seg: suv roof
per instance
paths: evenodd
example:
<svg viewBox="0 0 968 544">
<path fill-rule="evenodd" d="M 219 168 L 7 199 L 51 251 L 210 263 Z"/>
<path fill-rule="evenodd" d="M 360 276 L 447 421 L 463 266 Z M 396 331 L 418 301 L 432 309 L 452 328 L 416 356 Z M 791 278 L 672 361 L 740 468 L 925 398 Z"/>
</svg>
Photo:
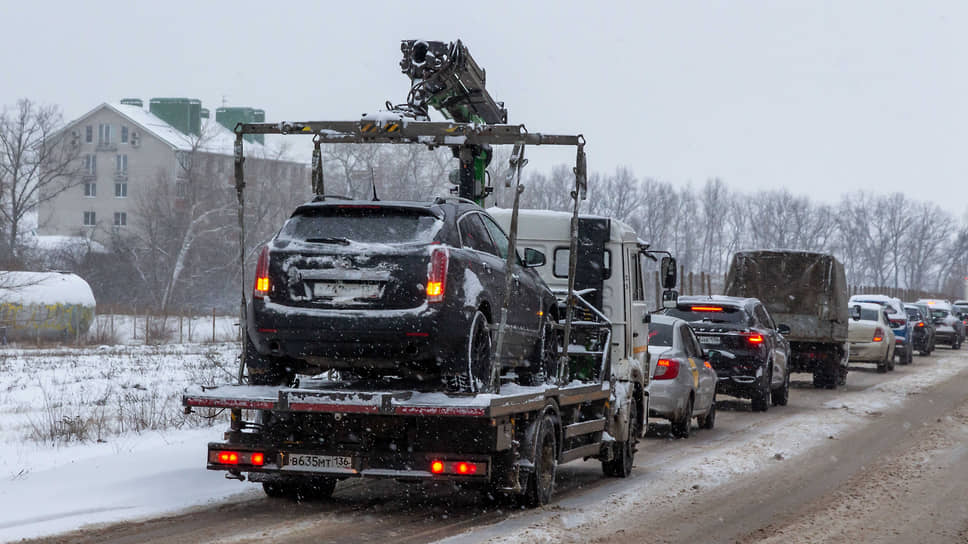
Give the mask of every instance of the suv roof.
<svg viewBox="0 0 968 544">
<path fill-rule="evenodd" d="M 678 303 L 692 304 L 699 303 L 714 303 L 722 305 L 730 305 L 736 307 L 745 307 L 750 304 L 759 302 L 758 299 L 750 297 L 740 297 L 721 295 L 689 295 L 678 297 Z"/>
</svg>

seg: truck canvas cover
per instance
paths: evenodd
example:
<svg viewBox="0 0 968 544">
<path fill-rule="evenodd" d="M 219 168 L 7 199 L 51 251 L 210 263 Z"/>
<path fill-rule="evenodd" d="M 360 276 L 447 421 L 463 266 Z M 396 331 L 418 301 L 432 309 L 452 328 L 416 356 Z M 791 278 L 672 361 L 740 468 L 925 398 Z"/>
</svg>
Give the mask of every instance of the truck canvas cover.
<svg viewBox="0 0 968 544">
<path fill-rule="evenodd" d="M 792 341 L 803 341 L 842 342 L 847 340 L 848 306 L 848 291 L 843 265 L 833 256 L 828 254 L 796 250 L 755 250 L 736 252 L 726 279 L 725 295 L 731 296 L 759 298 L 768 309 L 777 324 L 785 324 L 791 327 L 791 333 L 786 337 Z"/>
</svg>

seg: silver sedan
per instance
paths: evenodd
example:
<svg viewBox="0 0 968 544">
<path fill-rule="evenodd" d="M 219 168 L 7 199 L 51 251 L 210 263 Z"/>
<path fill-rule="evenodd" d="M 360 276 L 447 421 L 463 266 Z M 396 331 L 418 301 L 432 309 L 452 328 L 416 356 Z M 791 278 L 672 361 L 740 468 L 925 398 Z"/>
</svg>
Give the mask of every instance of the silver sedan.
<svg viewBox="0 0 968 544">
<path fill-rule="evenodd" d="M 669 420 L 672 425 L 671 429 L 674 436 L 685 438 L 690 435 L 693 417 L 697 417 L 700 428 L 712 429 L 715 421 L 715 403 L 717 374 L 707 359 L 701 346 L 692 330 L 684 320 L 655 314 L 651 319 L 648 347 L 651 362 L 649 392 L 649 416 Z"/>
</svg>

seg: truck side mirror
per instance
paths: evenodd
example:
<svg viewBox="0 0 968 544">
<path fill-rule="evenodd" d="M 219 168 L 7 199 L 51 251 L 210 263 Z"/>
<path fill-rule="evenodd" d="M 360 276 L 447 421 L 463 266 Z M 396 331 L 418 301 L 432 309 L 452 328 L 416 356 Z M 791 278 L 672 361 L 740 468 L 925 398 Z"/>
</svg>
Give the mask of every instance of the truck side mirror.
<svg viewBox="0 0 968 544">
<path fill-rule="evenodd" d="M 859 305 L 855 305 L 850 308 L 849 312 L 850 318 L 856 321 L 861 319 L 861 308 Z"/>
<path fill-rule="evenodd" d="M 672 289 L 668 289 L 663 292 L 662 299 L 662 304 L 663 308 L 672 309 L 677 307 L 678 298 L 679 294 L 676 290 Z"/>
<path fill-rule="evenodd" d="M 789 325 L 783 324 L 779 324 L 777 327 L 777 332 L 782 335 L 789 335 L 792 331 Z"/>
<path fill-rule="evenodd" d="M 661 261 L 661 273 L 662 279 L 661 284 L 664 289 L 675 289 L 677 282 L 677 267 L 675 258 L 667 256 L 664 256 Z"/>
<path fill-rule="evenodd" d="M 546 257 L 544 253 L 538 250 L 531 248 L 526 248 L 524 254 L 524 263 L 525 267 L 538 267 L 546 264 Z"/>
</svg>

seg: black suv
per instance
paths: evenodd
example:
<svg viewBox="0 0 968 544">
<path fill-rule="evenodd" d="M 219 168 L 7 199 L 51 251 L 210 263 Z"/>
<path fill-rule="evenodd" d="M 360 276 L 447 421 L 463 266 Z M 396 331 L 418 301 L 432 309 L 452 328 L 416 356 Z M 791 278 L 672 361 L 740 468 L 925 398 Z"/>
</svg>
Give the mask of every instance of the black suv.
<svg viewBox="0 0 968 544">
<path fill-rule="evenodd" d="M 912 325 L 912 332 L 913 348 L 919 351 L 920 355 L 925 356 L 930 354 L 935 348 L 935 326 L 932 320 L 926 317 L 929 311 L 925 305 L 904 304 L 904 308 Z"/>
<path fill-rule="evenodd" d="M 396 376 L 464 392 L 493 391 L 499 372 L 492 373 L 492 350 L 496 348 L 495 326 L 504 302 L 508 237 L 483 208 L 465 201 L 437 199 L 431 203 L 318 199 L 298 207 L 273 239 L 263 249 L 258 260 L 252 302 L 248 307 L 246 359 L 250 384 L 290 384 L 294 373 L 311 374 L 339 368 L 341 376 L 362 378 Z M 544 264 L 544 254 L 529 249 L 526 262 L 517 256 L 499 370 L 514 368 L 521 382 L 528 384 L 542 381 L 554 371 L 558 344 L 551 340 L 557 313 L 554 295 L 532 267 Z"/>
<path fill-rule="evenodd" d="M 790 329 L 784 325 L 776 326 L 764 305 L 756 298 L 718 296 L 679 296 L 676 308 L 667 309 L 663 313 L 688 321 L 703 347 L 712 350 L 710 362 L 718 374 L 718 392 L 739 397 L 750 398 L 753 411 L 766 411 L 770 405 L 786 405 L 789 397 L 790 372 L 789 367 L 790 345 L 781 333 Z"/>
</svg>

